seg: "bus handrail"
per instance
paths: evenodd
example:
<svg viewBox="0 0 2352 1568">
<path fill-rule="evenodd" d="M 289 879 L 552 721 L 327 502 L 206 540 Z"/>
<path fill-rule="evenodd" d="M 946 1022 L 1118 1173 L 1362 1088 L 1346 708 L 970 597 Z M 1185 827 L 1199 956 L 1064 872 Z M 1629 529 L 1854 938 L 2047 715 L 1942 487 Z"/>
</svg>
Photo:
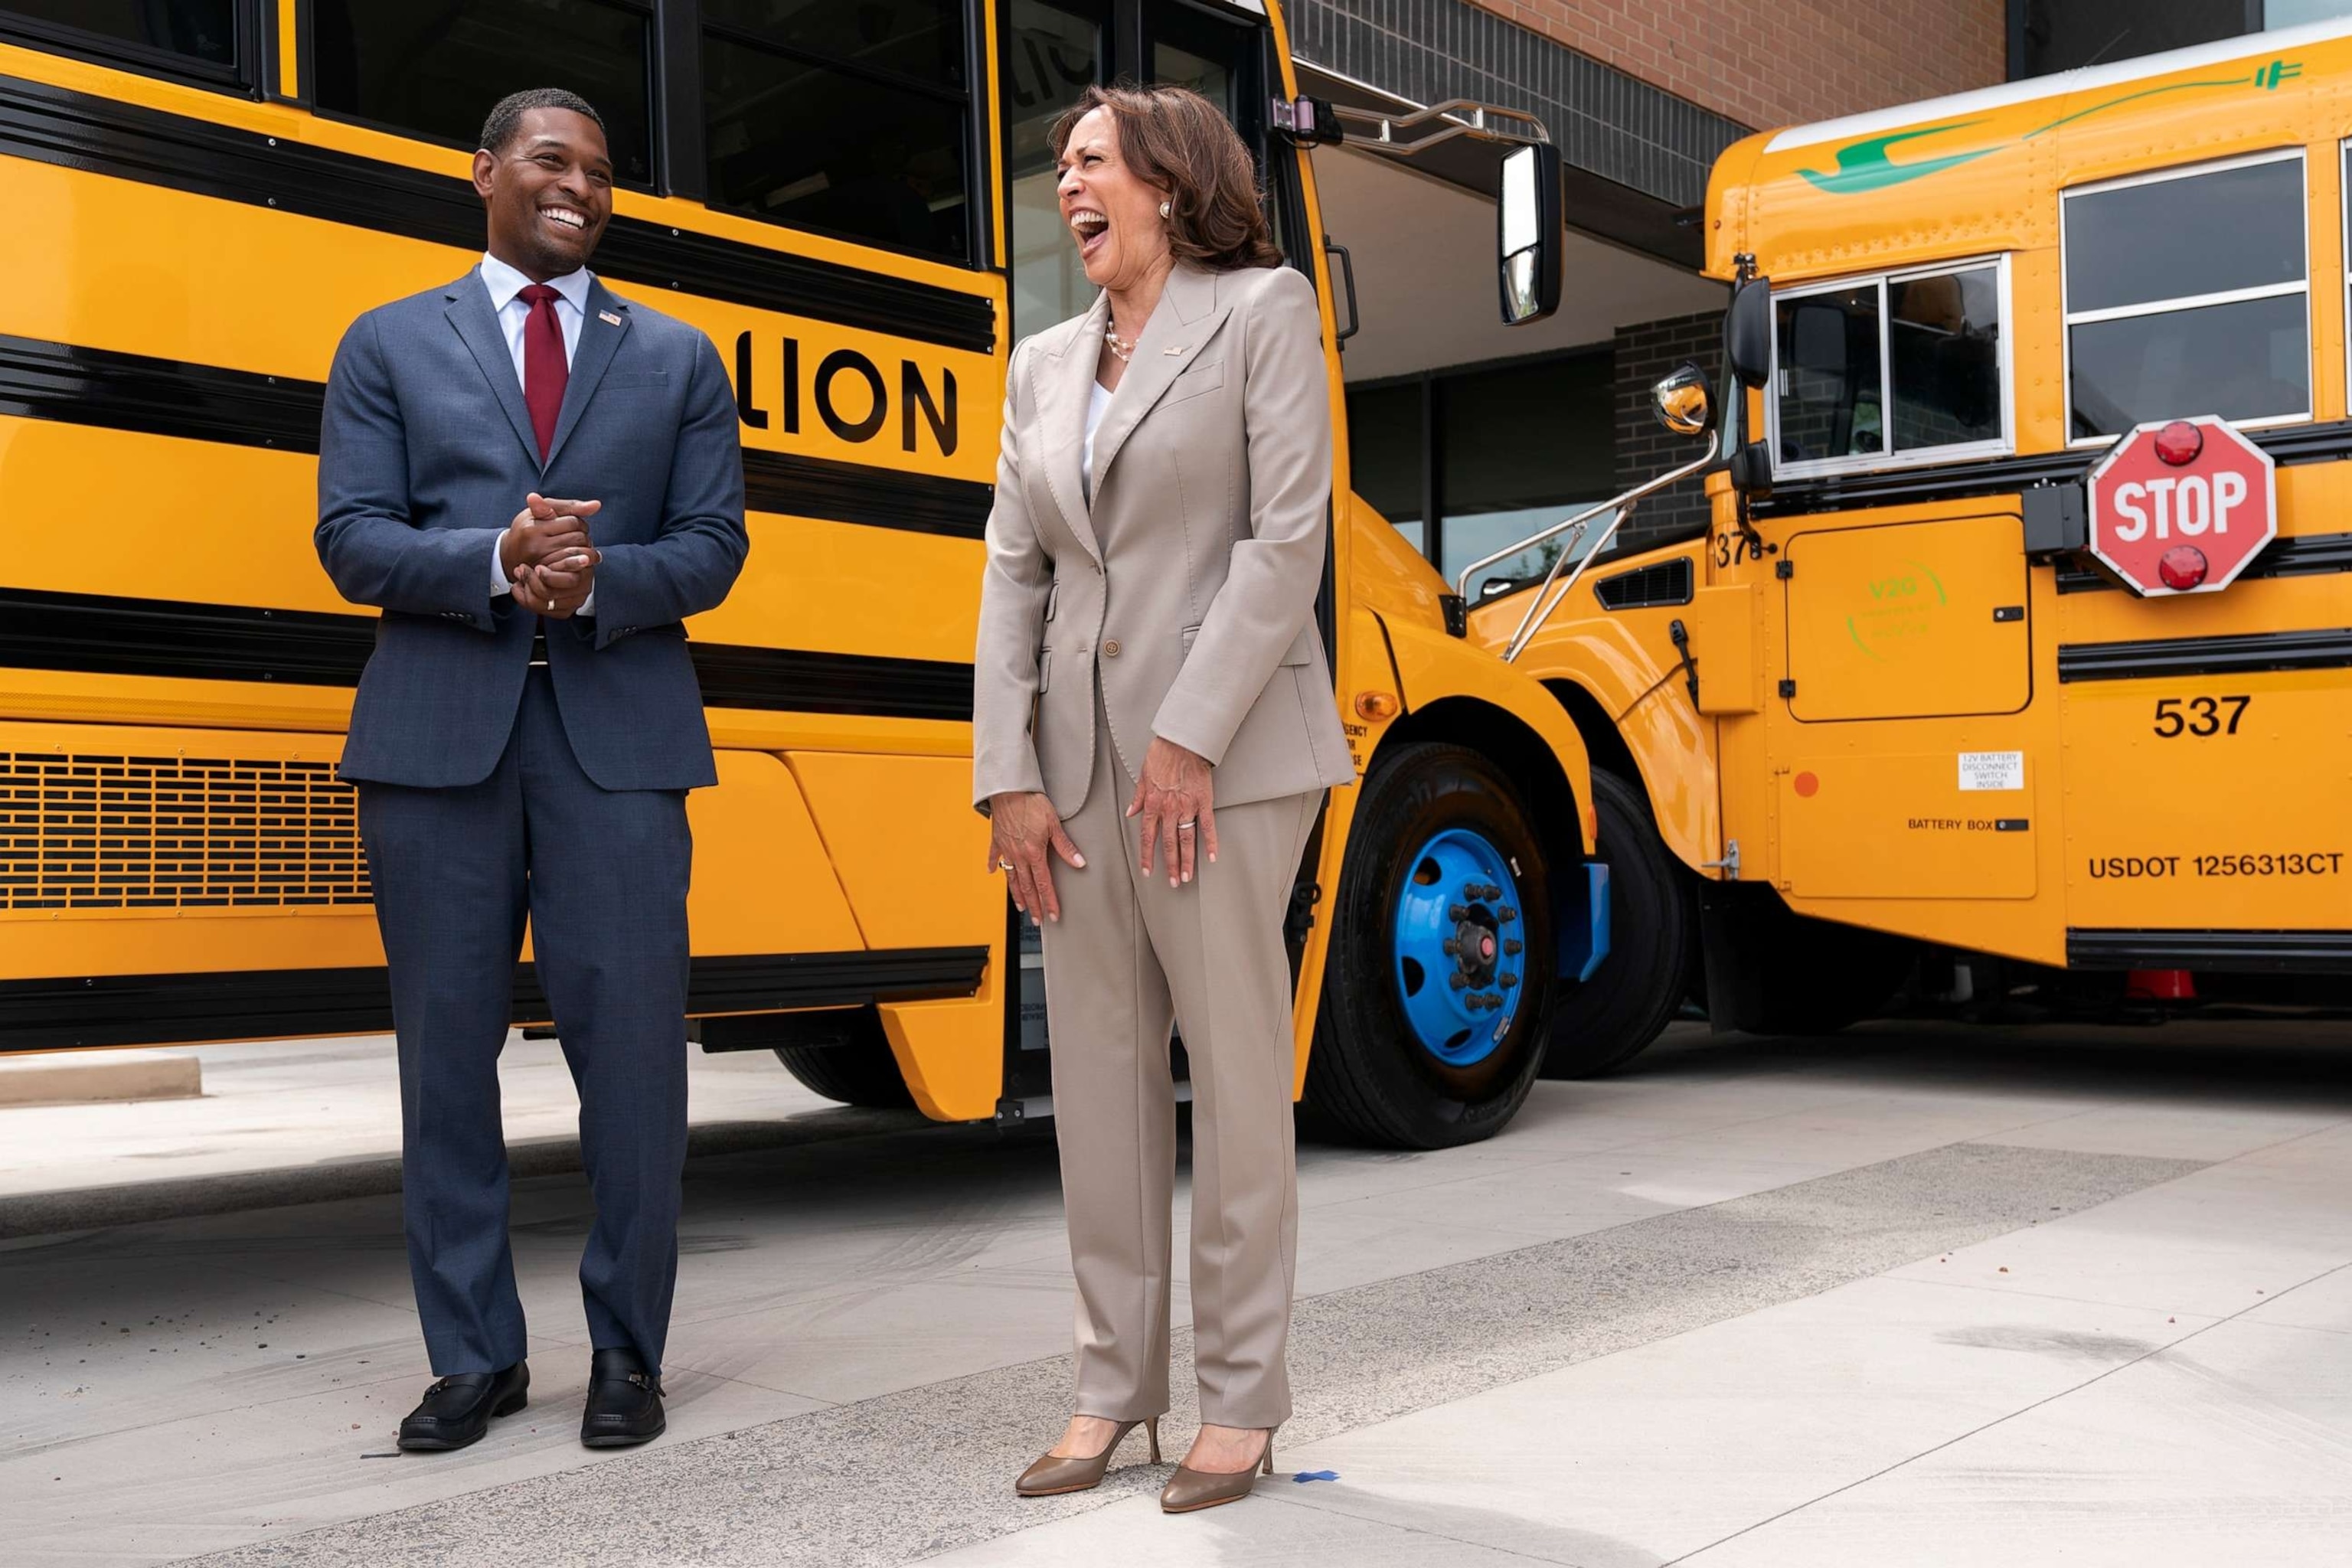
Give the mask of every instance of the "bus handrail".
<svg viewBox="0 0 2352 1568">
<path fill-rule="evenodd" d="M 1456 99 L 1393 114 L 1347 104 L 1331 105 L 1334 117 L 1341 121 L 1373 129 L 1370 137 L 1350 136 L 1347 145 L 1393 156 L 1410 157 L 1462 136 L 1508 145 L 1549 144 L 1549 131 L 1538 117 L 1519 110 L 1468 99 Z M 1402 140 L 1399 132 L 1419 130 L 1434 122 L 1439 128 L 1433 133 Z"/>
<path fill-rule="evenodd" d="M 1468 564 L 1454 584 L 1456 594 L 1467 603 L 1470 580 L 1477 572 L 1574 528 L 1578 536 L 1559 553 L 1501 656 L 1506 662 L 1513 662 L 1575 586 L 1587 568 L 1642 500 L 1705 468 L 1716 460 L 1720 444 L 1720 432 L 1709 431 L 1706 449 L 1690 462 L 1654 477 L 1612 498 Z M 1579 556 L 1567 582 L 1554 595 L 1551 588 L 1582 536 L 1591 519 L 1613 508 L 1617 511 L 1591 549 Z"/>
</svg>

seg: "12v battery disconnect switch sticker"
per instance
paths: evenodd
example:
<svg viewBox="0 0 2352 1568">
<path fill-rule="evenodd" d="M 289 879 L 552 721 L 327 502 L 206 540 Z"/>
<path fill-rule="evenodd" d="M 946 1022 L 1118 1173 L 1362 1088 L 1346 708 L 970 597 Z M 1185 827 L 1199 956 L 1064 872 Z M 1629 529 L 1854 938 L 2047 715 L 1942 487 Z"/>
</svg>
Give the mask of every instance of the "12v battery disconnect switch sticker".
<svg viewBox="0 0 2352 1568">
<path fill-rule="evenodd" d="M 2019 751 L 2000 752 L 1965 752 L 1958 753 L 1958 788 L 1962 792 L 2021 791 L 2024 787 L 2023 753 Z"/>
</svg>

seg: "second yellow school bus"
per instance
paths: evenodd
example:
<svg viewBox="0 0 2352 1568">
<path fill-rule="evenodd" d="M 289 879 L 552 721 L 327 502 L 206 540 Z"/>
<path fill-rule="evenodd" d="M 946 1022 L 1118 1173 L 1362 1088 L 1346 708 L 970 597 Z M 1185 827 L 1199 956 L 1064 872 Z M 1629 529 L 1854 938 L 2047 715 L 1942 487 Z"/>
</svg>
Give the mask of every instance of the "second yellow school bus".
<svg viewBox="0 0 2352 1568">
<path fill-rule="evenodd" d="M 2347 399 L 2347 168 L 2352 168 L 2352 26 L 2336 21 L 1750 137 L 1718 161 L 1705 211 L 1709 272 L 1733 285 L 1722 443 L 1730 463 L 1708 480 L 1711 517 L 1682 539 L 1607 554 L 1546 605 L 1514 663 L 1560 695 L 1592 747 L 1605 848 L 1620 894 L 1617 947 L 1595 984 L 1568 1005 L 1559 1071 L 1601 1071 L 1640 1050 L 1685 994 L 1703 994 L 1719 1026 L 1832 1029 L 1878 1006 L 1923 954 L 1929 994 L 2027 993 L 2045 1009 L 2200 994 L 2249 1001 L 2343 1000 L 2352 964 L 2352 414 Z M 2118 569 L 2116 543 L 2155 524 L 2147 503 L 2096 483 L 2136 428 L 2135 454 L 2161 437 L 2189 491 L 2233 496 L 2251 557 L 2193 508 L 2159 574 Z M 1499 649 L 1528 617 L 1528 586 L 1475 608 L 1473 636 Z M 2229 490 L 2197 491 L 2213 463 L 2230 463 Z M 2258 531 L 2274 486 L 2276 538 Z"/>
<path fill-rule="evenodd" d="M 1458 601 L 1349 491 L 1331 273 L 1279 8 L 1204 0 L 908 0 L 778 18 L 739 1 L 568 0 L 560 37 L 530 0 L 418 7 L 385 0 L 220 0 L 197 7 L 15 10 L 0 0 L 0 202 L 11 226 L 0 346 L 0 1048 L 16 1050 L 385 1029 L 388 994 L 351 798 L 334 768 L 373 621 L 336 600 L 310 547 L 321 384 L 340 331 L 364 309 L 460 276 L 479 255 L 484 220 L 464 177 L 479 115 L 508 89 L 552 79 L 601 107 L 619 170 L 614 215 L 594 264 L 612 287 L 707 331 L 734 374 L 754 547 L 730 602 L 689 627 L 718 752 L 719 785 L 693 795 L 692 1009 L 704 1048 L 763 1048 L 835 1098 L 969 1120 L 1040 1110 L 1045 1040 L 1024 1010 L 1023 944 L 969 798 L 971 645 L 1006 357 L 1013 340 L 1085 305 L 1055 208 L 1044 129 L 1085 85 L 1123 73 L 1190 82 L 1223 102 L 1257 153 L 1285 253 L 1322 294 L 1339 478 L 1322 616 L 1362 782 L 1335 793 L 1299 876 L 1294 912 L 1302 1089 L 1329 1122 L 1365 1139 L 1429 1145 L 1486 1136 L 1509 1120 L 1543 1056 L 1556 981 L 1593 963 L 1608 930 L 1582 740 L 1543 687 L 1463 639 Z M 517 975 L 515 1021 L 544 1015 L 528 961 Z"/>
</svg>

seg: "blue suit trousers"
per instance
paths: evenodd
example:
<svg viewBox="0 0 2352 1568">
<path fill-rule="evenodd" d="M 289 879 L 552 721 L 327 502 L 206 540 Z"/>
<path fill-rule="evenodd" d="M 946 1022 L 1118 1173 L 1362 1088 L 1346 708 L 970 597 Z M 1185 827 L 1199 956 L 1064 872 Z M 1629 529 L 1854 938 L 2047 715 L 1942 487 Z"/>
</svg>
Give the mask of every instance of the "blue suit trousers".
<svg viewBox="0 0 2352 1568">
<path fill-rule="evenodd" d="M 530 669 L 512 734 L 487 780 L 455 789 L 359 784 L 360 823 L 390 970 L 403 1100 L 404 1225 L 413 1279 L 432 1369 L 436 1375 L 498 1371 L 524 1358 L 527 1338 L 508 1233 L 509 1181 L 497 1065 L 509 1029 L 514 974 L 528 919 L 538 972 L 580 1097 L 582 1152 L 595 1210 L 579 1271 L 593 1348 L 631 1348 L 658 1374 L 674 1291 L 687 1113 L 688 891 L 692 852 L 683 790 L 603 790 L 584 773 L 565 734 L 548 669 Z"/>
</svg>

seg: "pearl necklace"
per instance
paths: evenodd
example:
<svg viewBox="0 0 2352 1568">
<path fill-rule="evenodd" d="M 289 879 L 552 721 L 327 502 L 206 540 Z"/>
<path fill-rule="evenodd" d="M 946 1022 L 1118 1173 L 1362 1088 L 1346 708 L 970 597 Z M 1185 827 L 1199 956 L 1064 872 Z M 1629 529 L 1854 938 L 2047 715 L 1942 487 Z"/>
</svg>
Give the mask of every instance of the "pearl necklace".
<svg viewBox="0 0 2352 1568">
<path fill-rule="evenodd" d="M 1138 342 L 1122 339 L 1117 334 L 1115 324 L 1106 328 L 1104 336 L 1113 354 L 1122 363 L 1130 363 Z"/>
</svg>

